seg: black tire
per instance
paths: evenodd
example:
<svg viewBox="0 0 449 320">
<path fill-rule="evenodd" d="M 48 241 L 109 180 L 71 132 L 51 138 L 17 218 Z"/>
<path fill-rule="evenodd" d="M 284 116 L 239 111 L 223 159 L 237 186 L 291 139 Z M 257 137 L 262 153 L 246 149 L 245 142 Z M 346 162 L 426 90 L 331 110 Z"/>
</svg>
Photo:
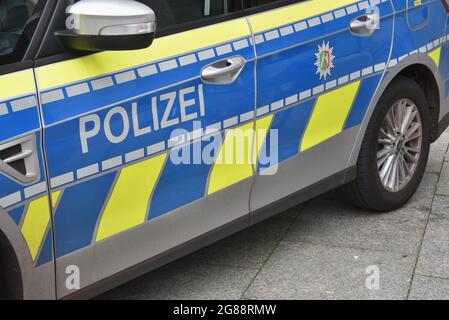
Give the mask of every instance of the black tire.
<svg viewBox="0 0 449 320">
<path fill-rule="evenodd" d="M 358 207 L 379 212 L 385 212 L 395 210 L 403 206 L 413 196 L 422 180 L 425 170 L 427 164 L 431 139 L 431 118 L 429 110 L 429 106 L 423 89 L 413 80 L 409 78 L 401 77 L 394 80 L 383 94 L 374 112 L 367 128 L 360 152 L 357 164 L 357 175 L 355 180 L 348 184 L 340 188 L 340 192 L 349 202 Z M 377 141 L 381 128 L 383 120 L 393 104 L 399 100 L 405 98 L 412 100 L 416 105 L 421 117 L 422 125 L 422 147 L 418 162 L 414 173 L 406 186 L 402 189 L 396 192 L 391 192 L 384 187 L 379 176 L 377 165 Z"/>
</svg>

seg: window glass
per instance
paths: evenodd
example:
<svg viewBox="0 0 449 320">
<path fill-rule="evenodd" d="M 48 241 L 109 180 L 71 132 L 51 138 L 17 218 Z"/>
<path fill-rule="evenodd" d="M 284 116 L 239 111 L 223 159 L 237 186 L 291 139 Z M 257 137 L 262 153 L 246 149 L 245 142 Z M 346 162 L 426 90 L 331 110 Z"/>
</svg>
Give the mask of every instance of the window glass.
<svg viewBox="0 0 449 320">
<path fill-rule="evenodd" d="M 35 13 L 42 8 L 44 1 L 34 0 L 0 0 L 0 65 L 21 61 L 28 47 L 40 16 Z"/>
<path fill-rule="evenodd" d="M 279 2 L 281 0 L 140 0 L 139 2 L 143 3 L 152 8 L 156 14 L 158 21 L 158 30 L 162 30 L 162 31 L 173 28 L 180 27 L 209 18 L 223 16 L 246 9 L 275 2 Z"/>
</svg>

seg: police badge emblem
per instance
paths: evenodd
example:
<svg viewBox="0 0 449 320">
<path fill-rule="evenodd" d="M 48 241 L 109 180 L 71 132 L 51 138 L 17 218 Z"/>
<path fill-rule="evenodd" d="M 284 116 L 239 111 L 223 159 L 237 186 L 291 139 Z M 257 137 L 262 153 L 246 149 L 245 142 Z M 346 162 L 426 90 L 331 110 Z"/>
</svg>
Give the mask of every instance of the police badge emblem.
<svg viewBox="0 0 449 320">
<path fill-rule="evenodd" d="M 328 76 L 332 75 L 331 74 L 331 71 L 334 67 L 334 63 L 335 57 L 333 54 L 333 49 L 335 48 L 331 48 L 329 42 L 325 43 L 324 40 L 322 46 L 318 45 L 318 51 L 319 52 L 315 53 L 316 58 L 316 62 L 315 65 L 317 68 L 317 72 L 315 73 L 320 75 L 320 79 L 324 78 L 326 80 Z"/>
</svg>

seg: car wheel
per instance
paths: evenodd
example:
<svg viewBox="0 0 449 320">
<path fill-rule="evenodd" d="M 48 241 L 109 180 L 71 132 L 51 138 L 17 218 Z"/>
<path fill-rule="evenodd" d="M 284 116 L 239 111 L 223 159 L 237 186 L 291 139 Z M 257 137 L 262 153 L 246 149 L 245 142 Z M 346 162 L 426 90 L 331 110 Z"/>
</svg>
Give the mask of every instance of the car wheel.
<svg viewBox="0 0 449 320">
<path fill-rule="evenodd" d="M 411 198 L 416 191 L 423 177 L 428 158 L 431 139 L 430 135 L 431 119 L 429 111 L 429 105 L 422 89 L 416 82 L 408 78 L 402 77 L 395 80 L 387 89 L 380 100 L 369 123 L 361 148 L 357 164 L 357 175 L 355 180 L 341 188 L 343 195 L 356 206 L 380 212 L 392 211 L 401 207 Z"/>
</svg>

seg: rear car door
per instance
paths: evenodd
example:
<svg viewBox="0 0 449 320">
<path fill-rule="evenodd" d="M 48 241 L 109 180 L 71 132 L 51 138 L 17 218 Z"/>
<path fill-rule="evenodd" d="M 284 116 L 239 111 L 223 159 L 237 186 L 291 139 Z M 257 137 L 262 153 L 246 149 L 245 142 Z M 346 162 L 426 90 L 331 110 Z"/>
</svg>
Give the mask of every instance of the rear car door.
<svg viewBox="0 0 449 320">
<path fill-rule="evenodd" d="M 58 297 L 74 293 L 65 286 L 68 268 L 75 266 L 80 270 L 81 289 L 164 252 L 219 227 L 237 221 L 248 224 L 248 202 L 253 173 L 251 165 L 218 164 L 215 160 L 232 141 L 225 129 L 252 130 L 255 103 L 254 56 L 250 29 L 245 18 L 232 17 L 233 1 L 178 0 L 174 1 L 140 1 L 154 9 L 158 20 L 160 35 L 148 49 L 125 52 L 104 52 L 77 57 L 63 58 L 57 61 L 40 60 L 36 69 L 37 85 L 41 99 L 45 149 L 51 190 L 55 204 L 54 225 Z M 223 83 L 210 76 L 203 82 L 204 71 L 227 67 L 237 61 L 242 65 L 233 82 Z M 180 144 L 191 151 L 185 162 L 180 161 Z M 202 152 L 210 154 L 211 162 L 201 160 Z M 59 16 L 66 10 L 59 1 Z M 252 141 L 245 144 L 245 150 L 251 151 Z M 213 64 L 212 69 L 204 69 Z"/>
<path fill-rule="evenodd" d="M 257 115 L 271 113 L 273 117 L 270 134 L 276 133 L 278 137 L 278 162 L 269 164 L 259 163 L 250 205 L 252 211 L 262 208 L 279 199 L 310 186 L 326 178 L 334 178 L 341 182 L 357 137 L 360 132 L 367 110 L 387 67 L 390 54 L 394 12 L 391 2 L 386 0 L 361 1 L 351 0 L 328 1 L 324 0 L 310 0 L 253 15 L 249 19 L 255 38 L 257 58 Z M 330 182 L 321 186 L 323 190 L 334 187 Z"/>
<path fill-rule="evenodd" d="M 0 278 L 0 294 L 9 294 L 4 298 L 49 299 L 55 297 L 54 286 L 54 270 L 51 238 L 46 239 L 45 235 L 52 232 L 51 213 L 47 189 L 45 168 L 41 144 L 42 140 L 40 117 L 34 75 L 31 58 L 34 44 L 39 41 L 39 20 L 47 1 L 36 1 L 13 0 L 0 2 L 0 240 L 1 250 L 11 245 L 17 259 L 12 256 L 2 256 L 0 263 L 1 276 L 8 275 L 8 279 Z M 1 251 L 0 256 L 6 252 Z"/>
</svg>

